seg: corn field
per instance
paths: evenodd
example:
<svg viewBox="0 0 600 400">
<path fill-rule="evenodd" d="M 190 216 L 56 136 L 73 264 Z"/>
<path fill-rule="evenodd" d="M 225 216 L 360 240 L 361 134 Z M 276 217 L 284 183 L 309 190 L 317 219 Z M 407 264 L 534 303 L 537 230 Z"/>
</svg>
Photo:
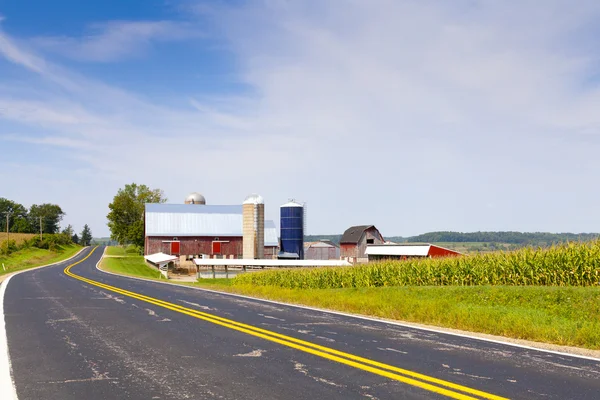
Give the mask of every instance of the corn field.
<svg viewBox="0 0 600 400">
<path fill-rule="evenodd" d="M 385 261 L 350 267 L 299 269 L 300 270 L 278 270 L 243 274 L 236 277 L 232 284 L 245 284 L 306 289 L 380 287 L 385 286 L 449 286 L 500 285 L 521 286 L 528 285 L 551 286 L 600 286 L 600 240 L 586 243 L 569 243 L 545 249 L 526 248 L 512 252 L 502 252 L 436 259 L 418 259 L 403 261 Z"/>
</svg>

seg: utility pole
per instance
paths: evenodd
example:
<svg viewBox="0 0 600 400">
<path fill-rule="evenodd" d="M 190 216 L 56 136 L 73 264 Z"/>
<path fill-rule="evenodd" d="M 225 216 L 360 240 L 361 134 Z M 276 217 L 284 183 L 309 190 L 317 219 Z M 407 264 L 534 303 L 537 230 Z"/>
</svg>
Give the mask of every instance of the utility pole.
<svg viewBox="0 0 600 400">
<path fill-rule="evenodd" d="M 41 216 L 39 217 L 40 221 L 40 240 L 43 240 L 43 230 L 42 219 L 43 217 Z"/>
<path fill-rule="evenodd" d="M 7 238 L 7 242 L 6 240 L 7 245 L 6 253 L 8 256 L 9 250 L 9 219 L 10 213 L 8 212 L 6 212 L 6 222 Z"/>
<path fill-rule="evenodd" d="M 9 225 L 10 217 L 12 214 L 12 212 L 8 211 L 4 214 L 6 214 L 6 231 L 7 235 L 6 246 L 6 251 L 7 255 L 9 251 L 9 242 L 10 238 L 9 233 Z"/>
</svg>

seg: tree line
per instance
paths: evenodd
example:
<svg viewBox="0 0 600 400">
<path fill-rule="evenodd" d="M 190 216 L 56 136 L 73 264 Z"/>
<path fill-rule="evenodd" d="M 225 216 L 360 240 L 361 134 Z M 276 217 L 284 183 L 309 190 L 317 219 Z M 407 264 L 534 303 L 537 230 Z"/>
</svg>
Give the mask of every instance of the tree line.
<svg viewBox="0 0 600 400">
<path fill-rule="evenodd" d="M 508 231 L 472 232 L 468 233 L 447 231 L 441 231 L 437 232 L 432 232 L 410 237 L 393 236 L 384 238 L 388 241 L 396 243 L 464 243 L 468 242 L 496 244 L 501 243 L 516 245 L 514 247 L 537 246 L 543 247 L 566 242 L 581 242 L 595 240 L 600 237 L 600 233 L 558 233 L 536 232 L 516 232 Z M 322 240 L 329 240 L 338 245 L 342 235 L 305 235 L 305 242 L 310 242 Z"/>
<path fill-rule="evenodd" d="M 5 198 L 0 198 L 0 231 L 6 232 L 7 216 L 8 215 L 9 232 L 18 233 L 38 233 L 40 232 L 52 234 L 59 233 L 60 226 L 60 222 L 66 214 L 58 205 L 49 203 L 39 204 L 34 204 L 28 209 L 21 204 Z"/>
<path fill-rule="evenodd" d="M 502 243 L 515 244 L 523 246 L 548 246 L 554 244 L 566 242 L 577 242 L 588 241 L 598 239 L 600 234 L 596 233 L 559 233 L 537 232 L 516 232 L 512 231 L 486 232 L 474 232 L 468 233 L 444 231 L 432 232 L 407 238 L 402 238 L 402 241 L 413 242 L 452 242 L 456 243 L 467 242 L 492 243 Z"/>
<path fill-rule="evenodd" d="M 27 208 L 21 204 L 6 198 L 0 198 L 0 232 L 18 233 L 41 234 L 40 241 L 43 241 L 43 235 L 61 235 L 61 238 L 54 239 L 54 242 L 62 244 L 66 241 L 86 246 L 91 244 L 92 238 L 92 231 L 86 223 L 80 235 L 76 234 L 70 224 L 60 232 L 60 223 L 66 214 L 59 205 L 50 203 L 34 204 Z M 48 243 L 41 243 L 36 240 L 33 245 L 36 247 L 48 248 L 53 241 L 51 238 Z M 9 243 L 8 246 L 17 246 Z"/>
</svg>

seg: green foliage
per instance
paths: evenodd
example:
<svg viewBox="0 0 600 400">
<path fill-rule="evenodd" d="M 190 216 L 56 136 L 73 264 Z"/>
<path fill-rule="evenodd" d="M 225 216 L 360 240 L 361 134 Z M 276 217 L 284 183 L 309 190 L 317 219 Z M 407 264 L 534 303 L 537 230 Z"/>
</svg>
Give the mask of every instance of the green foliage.
<svg viewBox="0 0 600 400">
<path fill-rule="evenodd" d="M 73 234 L 72 238 L 71 239 L 74 244 L 79 244 L 79 238 L 77 234 Z"/>
<path fill-rule="evenodd" d="M 40 228 L 40 216 L 42 225 L 43 233 L 58 233 L 60 221 L 61 221 L 65 214 L 59 206 L 54 204 L 45 203 L 45 204 L 31 206 L 28 214 L 29 224 L 33 229 L 33 233 L 39 232 Z"/>
<path fill-rule="evenodd" d="M 87 224 L 85 224 L 83 229 L 81 233 L 81 236 L 79 241 L 82 246 L 88 246 L 91 244 L 92 236 L 91 230 Z"/>
<path fill-rule="evenodd" d="M 6 216 L 8 212 L 9 218 L 9 231 L 19 233 L 27 233 L 26 231 L 22 231 L 22 226 L 26 220 L 27 214 L 27 210 L 24 206 L 20 204 L 5 198 L 0 198 L 0 231 L 6 232 Z"/>
<path fill-rule="evenodd" d="M 5 264 L 6 270 L 0 269 L 0 274 L 3 274 L 11 272 L 49 264 L 62 261 L 72 256 L 80 250 L 80 247 L 72 244 L 64 246 L 55 246 L 55 250 L 42 249 L 30 246 L 22 247 L 8 256 L 0 254 L 0 263 Z"/>
<path fill-rule="evenodd" d="M 512 252 L 503 252 L 437 259 L 418 259 L 403 261 L 386 261 L 350 267 L 301 269 L 297 270 L 278 270 L 239 275 L 234 279 L 234 284 L 246 284 L 308 289 L 381 287 L 388 286 L 452 286 L 494 285 L 589 286 L 600 286 L 600 240 L 586 243 L 571 243 L 554 246 L 545 250 L 528 248 Z"/>
<path fill-rule="evenodd" d="M 106 252 L 107 255 L 116 256 L 127 256 L 140 255 L 140 250 L 137 246 L 133 245 L 129 245 L 125 246 L 108 246 Z"/>
<path fill-rule="evenodd" d="M 600 349 L 600 287 L 484 286 L 453 286 L 349 288 L 339 289 L 289 289 L 271 286 L 231 285 L 218 279 L 201 279 L 197 285 L 213 289 L 273 300 L 384 318 L 420 323 L 562 345 Z"/>
<path fill-rule="evenodd" d="M 127 257 L 112 257 L 104 258 L 102 262 L 102 268 L 108 271 L 121 274 L 155 279 L 160 276 L 159 270 L 148 266 L 145 262 L 143 256 L 129 256 Z"/>
<path fill-rule="evenodd" d="M 578 234 L 570 233 L 549 233 L 537 232 L 533 233 L 511 232 L 476 232 L 468 233 L 445 231 L 439 232 L 431 232 L 416 236 L 408 237 L 395 236 L 391 237 L 386 237 L 386 240 L 393 242 L 400 243 L 410 242 L 415 243 L 420 242 L 441 244 L 439 243 L 449 243 L 449 247 L 456 247 L 451 245 L 453 243 L 470 243 L 469 250 L 504 249 L 508 247 L 514 249 L 528 246 L 545 247 L 555 244 L 576 241 L 588 241 L 597 239 L 600 235 L 597 233 L 582 233 Z M 329 240 L 338 245 L 342 235 L 306 235 L 304 239 L 308 242 L 323 240 Z M 476 247 L 475 244 L 481 244 Z M 487 247 L 483 245 L 487 243 Z"/>
<path fill-rule="evenodd" d="M 145 185 L 139 185 L 132 183 L 119 190 L 109 205 L 110 212 L 107 216 L 109 228 L 111 232 L 111 238 L 117 241 L 121 244 L 133 244 L 139 247 L 144 247 L 144 209 L 146 203 L 163 203 L 167 200 L 160 189 L 151 189 Z"/>
<path fill-rule="evenodd" d="M 425 242 L 429 243 L 452 242 L 456 243 L 465 242 L 477 242 L 517 244 L 523 246 L 548 246 L 559 243 L 575 241 L 588 241 L 597 239 L 600 235 L 596 233 L 581 233 L 577 234 L 571 233 L 560 233 L 556 234 L 541 232 L 530 233 L 514 232 L 479 232 L 465 233 L 457 232 L 442 231 L 438 232 L 432 232 L 407 238 L 388 238 L 389 240 L 401 242 Z"/>
<path fill-rule="evenodd" d="M 19 248 L 15 240 L 6 240 L 0 243 L 0 255 L 9 255 L 14 252 L 18 250 Z"/>
</svg>

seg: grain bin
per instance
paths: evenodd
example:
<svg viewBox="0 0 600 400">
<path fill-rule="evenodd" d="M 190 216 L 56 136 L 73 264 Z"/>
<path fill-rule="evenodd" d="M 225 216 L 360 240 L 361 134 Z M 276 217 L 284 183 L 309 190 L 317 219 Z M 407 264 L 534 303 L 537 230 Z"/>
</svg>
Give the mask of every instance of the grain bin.
<svg viewBox="0 0 600 400">
<path fill-rule="evenodd" d="M 304 206 L 296 201 L 292 200 L 280 207 L 281 252 L 285 254 L 290 254 L 294 253 L 298 255 L 299 259 L 304 259 Z"/>
</svg>

